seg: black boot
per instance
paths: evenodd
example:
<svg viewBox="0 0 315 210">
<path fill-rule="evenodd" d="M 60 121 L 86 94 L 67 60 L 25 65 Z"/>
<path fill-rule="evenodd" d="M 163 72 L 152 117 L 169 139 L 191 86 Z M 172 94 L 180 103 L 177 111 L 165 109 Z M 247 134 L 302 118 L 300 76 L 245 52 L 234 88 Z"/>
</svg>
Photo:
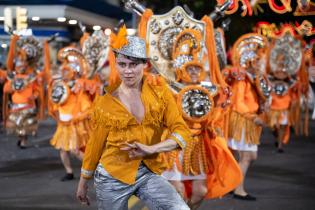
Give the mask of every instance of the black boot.
<svg viewBox="0 0 315 210">
<path fill-rule="evenodd" d="M 26 149 L 28 147 L 26 146 L 21 144 L 21 140 L 18 140 L 17 145 L 20 149 Z"/>
<path fill-rule="evenodd" d="M 74 177 L 73 173 L 68 173 L 63 177 L 62 176 L 61 181 L 69 181 L 74 179 Z"/>
<path fill-rule="evenodd" d="M 279 153 L 284 153 L 284 150 L 282 148 L 278 148 L 277 151 Z"/>
</svg>

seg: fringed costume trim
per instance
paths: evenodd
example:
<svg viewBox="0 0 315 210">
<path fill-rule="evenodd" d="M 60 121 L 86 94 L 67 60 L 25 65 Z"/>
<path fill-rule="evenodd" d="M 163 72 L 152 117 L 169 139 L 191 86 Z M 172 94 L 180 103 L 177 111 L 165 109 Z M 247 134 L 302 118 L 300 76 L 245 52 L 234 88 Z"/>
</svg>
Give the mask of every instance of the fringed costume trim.
<svg viewBox="0 0 315 210">
<path fill-rule="evenodd" d="M 248 144 L 253 144 L 257 145 L 260 143 L 260 139 L 262 128 L 262 127 L 255 124 L 253 120 L 254 116 L 256 116 L 256 114 L 250 114 L 244 115 L 234 111 L 231 111 L 230 115 L 229 134 L 229 138 L 231 138 L 237 141 L 241 141 L 242 137 L 242 131 L 244 128 L 245 132 L 245 142 Z"/>
</svg>

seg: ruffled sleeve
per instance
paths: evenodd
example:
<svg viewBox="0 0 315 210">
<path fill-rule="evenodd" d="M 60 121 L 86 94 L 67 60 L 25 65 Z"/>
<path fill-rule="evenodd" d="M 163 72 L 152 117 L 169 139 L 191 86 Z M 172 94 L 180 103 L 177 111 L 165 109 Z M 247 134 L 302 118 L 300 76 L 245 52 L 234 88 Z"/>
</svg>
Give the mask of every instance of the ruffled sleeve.
<svg viewBox="0 0 315 210">
<path fill-rule="evenodd" d="M 174 98 L 171 92 L 165 84 L 163 85 L 164 93 L 163 95 L 165 108 L 163 117 L 164 125 L 169 129 L 170 133 L 170 136 L 169 134 L 168 139 L 172 139 L 178 143 L 178 144 L 182 149 L 185 148 L 188 143 L 191 139 L 191 134 L 189 129 L 182 117 Z"/>
<path fill-rule="evenodd" d="M 239 81 L 234 84 L 233 90 L 235 94 L 234 99 L 234 110 L 242 114 L 243 113 L 248 113 L 249 111 L 248 107 L 246 103 L 245 97 L 246 93 L 246 82 L 244 81 Z"/>
<path fill-rule="evenodd" d="M 84 156 L 81 171 L 81 176 L 82 176 L 87 179 L 92 178 L 94 172 L 101 158 L 103 152 L 106 145 L 106 141 L 109 131 L 108 127 L 104 126 L 105 125 L 101 123 L 104 116 L 102 107 L 104 107 L 103 101 L 102 98 L 104 96 L 97 96 L 94 101 L 93 104 L 91 112 L 91 124 L 92 130 L 87 144 L 86 147 Z"/>
</svg>

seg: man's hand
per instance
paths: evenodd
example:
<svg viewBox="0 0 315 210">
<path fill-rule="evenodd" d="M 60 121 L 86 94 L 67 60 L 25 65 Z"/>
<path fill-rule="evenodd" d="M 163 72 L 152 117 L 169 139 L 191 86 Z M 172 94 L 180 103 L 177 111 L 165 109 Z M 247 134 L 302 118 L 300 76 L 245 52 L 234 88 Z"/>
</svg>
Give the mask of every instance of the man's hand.
<svg viewBox="0 0 315 210">
<path fill-rule="evenodd" d="M 264 126 L 265 125 L 263 120 L 261 118 L 257 117 L 254 119 L 254 123 L 259 126 Z"/>
<path fill-rule="evenodd" d="M 86 205 L 90 205 L 90 203 L 89 199 L 87 195 L 88 190 L 87 181 L 82 178 L 81 176 L 79 183 L 76 194 L 77 199 L 79 200 L 81 204 Z"/>
<path fill-rule="evenodd" d="M 150 146 L 135 142 L 133 143 L 124 143 L 122 148 L 120 149 L 123 151 L 127 151 L 130 159 L 134 159 L 144 157 L 156 153 L 155 147 L 154 146 Z"/>
</svg>

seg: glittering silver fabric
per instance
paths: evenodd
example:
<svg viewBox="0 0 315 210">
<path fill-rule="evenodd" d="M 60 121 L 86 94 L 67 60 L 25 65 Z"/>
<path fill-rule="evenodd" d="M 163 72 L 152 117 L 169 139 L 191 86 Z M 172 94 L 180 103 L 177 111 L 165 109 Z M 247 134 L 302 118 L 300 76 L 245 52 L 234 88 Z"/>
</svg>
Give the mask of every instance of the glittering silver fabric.
<svg viewBox="0 0 315 210">
<path fill-rule="evenodd" d="M 92 78 L 97 70 L 101 69 L 105 63 L 108 59 L 109 45 L 109 36 L 105 35 L 102 30 L 97 30 L 93 32 L 93 33 L 83 44 L 82 50 L 83 54 L 88 62 L 89 63 L 88 78 Z"/>
<path fill-rule="evenodd" d="M 139 167 L 138 172 L 136 179 L 136 183 L 132 185 L 125 184 L 115 179 L 99 164 L 96 171 L 94 177 L 96 189 L 96 197 L 98 205 L 98 210 L 128 210 L 128 199 L 133 195 L 137 196 L 141 200 L 143 201 L 150 210 L 189 210 L 189 208 L 173 187 L 169 183 L 166 179 L 161 176 L 157 175 L 153 173 L 142 163 Z"/>
<path fill-rule="evenodd" d="M 299 70 L 302 63 L 303 55 L 302 50 L 302 46 L 300 40 L 294 38 L 290 33 L 286 33 L 283 37 L 281 37 L 276 40 L 274 45 L 270 51 L 269 62 L 270 69 L 272 72 L 283 71 L 284 71 L 291 75 L 295 75 L 298 71 Z"/>
<path fill-rule="evenodd" d="M 175 132 L 174 132 L 170 135 L 173 136 L 179 140 L 182 145 L 183 148 L 187 147 L 186 146 L 186 142 L 181 135 Z"/>
<path fill-rule="evenodd" d="M 70 93 L 69 92 L 69 88 L 67 88 L 67 84 L 62 81 L 57 81 L 53 83 L 50 94 L 50 99 L 53 103 L 58 104 L 63 104 L 68 98 Z"/>
<path fill-rule="evenodd" d="M 190 29 L 199 30 L 202 35 L 202 40 L 198 40 L 198 41 L 202 47 L 204 45 L 205 37 L 205 23 L 196 19 L 192 18 L 182 7 L 176 6 L 170 11 L 164 14 L 160 15 L 154 15 L 149 19 L 148 24 L 147 31 L 147 35 L 146 39 L 148 43 L 148 55 L 151 59 L 151 63 L 158 72 L 169 81 L 176 81 L 176 68 L 188 57 L 182 57 L 175 60 L 172 55 L 176 42 L 177 37 L 182 31 L 186 29 Z M 201 56 L 201 53 L 197 54 Z"/>
<path fill-rule="evenodd" d="M 202 91 L 203 90 L 194 89 L 190 89 L 183 94 L 181 107 L 184 112 L 185 113 L 189 116 L 191 117 L 198 118 L 202 117 L 208 114 L 211 110 L 213 106 L 212 102 L 208 99 L 208 94 Z"/>
<path fill-rule="evenodd" d="M 6 130 L 8 134 L 23 135 L 21 136 L 28 135 L 35 135 L 38 127 L 38 122 L 36 117 L 37 111 L 34 107 L 27 107 L 27 104 L 23 109 L 23 104 L 13 104 L 13 109 L 16 109 L 9 114 L 7 121 L 7 125 Z"/>
<path fill-rule="evenodd" d="M 26 54 L 28 62 L 30 62 L 33 64 L 38 63 L 43 53 L 43 47 L 39 40 L 32 36 L 24 36 L 26 37 L 22 37 L 17 41 L 17 45 L 19 49 L 24 51 Z"/>
<path fill-rule="evenodd" d="M 221 71 L 227 64 L 227 58 L 225 50 L 224 37 L 220 30 L 216 29 L 215 31 L 215 35 L 216 51 L 220 67 Z"/>
<path fill-rule="evenodd" d="M 128 44 L 124 46 L 120 49 L 113 49 L 115 52 L 128 56 L 136 58 L 145 59 L 147 58 L 146 51 L 146 42 L 142 38 L 135 36 L 127 36 Z"/>
<path fill-rule="evenodd" d="M 267 47 L 267 43 L 266 39 L 262 36 L 258 34 L 253 33 L 249 33 L 240 38 L 236 43 L 235 48 L 233 55 L 234 63 L 241 66 L 242 67 L 247 68 L 248 62 L 248 61 L 252 61 L 256 59 L 258 59 L 259 55 L 258 54 L 258 49 L 264 49 Z"/>
</svg>

